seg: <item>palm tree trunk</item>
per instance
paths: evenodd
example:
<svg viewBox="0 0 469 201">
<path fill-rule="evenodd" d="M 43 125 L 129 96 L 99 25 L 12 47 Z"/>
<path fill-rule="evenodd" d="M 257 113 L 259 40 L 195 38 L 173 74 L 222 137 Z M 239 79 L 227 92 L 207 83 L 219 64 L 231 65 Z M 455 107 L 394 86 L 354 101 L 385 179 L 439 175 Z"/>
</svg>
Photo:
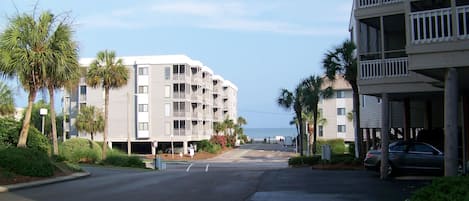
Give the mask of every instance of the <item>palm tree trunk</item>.
<svg viewBox="0 0 469 201">
<path fill-rule="evenodd" d="M 26 147 L 26 144 L 29 130 L 31 117 L 32 109 L 33 105 L 36 95 L 36 91 L 30 91 L 29 95 L 28 96 L 28 106 L 26 111 L 24 120 L 23 121 L 22 130 L 21 130 L 18 142 L 17 147 Z"/>
<path fill-rule="evenodd" d="M 51 87 L 49 87 L 50 103 L 50 114 L 52 129 L 52 133 L 53 149 L 53 153 L 54 155 L 58 155 L 59 154 L 58 147 L 57 133 L 56 124 L 56 116 L 54 106 L 54 89 Z"/>
<path fill-rule="evenodd" d="M 316 154 L 317 138 L 317 122 L 318 114 L 318 110 L 317 106 L 316 106 L 313 111 L 313 120 L 314 128 L 313 133 L 314 131 L 313 147 L 313 154 Z"/>
<path fill-rule="evenodd" d="M 102 157 L 103 160 L 106 159 L 106 153 L 108 144 L 107 144 L 108 126 L 108 115 L 109 97 L 109 88 L 105 88 L 105 116 L 104 125 L 103 140 Z"/>
<path fill-rule="evenodd" d="M 94 133 L 92 132 L 90 133 L 91 137 L 91 141 L 94 141 Z"/>
<path fill-rule="evenodd" d="M 353 116 L 355 143 L 355 157 L 358 158 L 362 158 L 364 153 L 362 153 L 362 144 L 363 140 L 361 135 L 359 131 L 360 131 L 360 111 L 359 113 L 360 108 L 359 95 L 358 90 L 358 86 L 356 82 L 350 82 L 353 92 L 353 111 L 354 118 Z"/>
<path fill-rule="evenodd" d="M 305 131 L 303 119 L 301 114 L 301 110 L 299 113 L 297 111 L 297 118 L 299 122 L 299 131 L 300 129 L 299 141 L 298 146 L 299 144 L 299 148 L 298 152 L 299 151 L 301 156 L 305 155 L 304 154 L 303 152 L 304 148 L 303 146 L 304 142 L 303 143 Z"/>
</svg>

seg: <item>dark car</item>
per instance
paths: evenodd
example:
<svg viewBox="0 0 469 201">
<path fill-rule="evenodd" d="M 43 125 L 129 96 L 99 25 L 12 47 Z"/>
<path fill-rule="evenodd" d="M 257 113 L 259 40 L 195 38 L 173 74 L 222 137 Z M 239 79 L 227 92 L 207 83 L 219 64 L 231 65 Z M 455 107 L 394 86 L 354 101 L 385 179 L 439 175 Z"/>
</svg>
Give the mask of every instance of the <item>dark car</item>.
<svg viewBox="0 0 469 201">
<path fill-rule="evenodd" d="M 434 173 L 441 174 L 444 170 L 444 155 L 441 151 L 429 144 L 421 142 L 403 141 L 398 141 L 390 144 L 389 147 L 389 167 L 388 174 L 393 175 L 400 173 L 407 173 L 411 172 L 416 173 Z M 381 162 L 381 150 L 370 150 L 366 155 L 364 162 L 365 169 L 379 171 Z"/>
</svg>

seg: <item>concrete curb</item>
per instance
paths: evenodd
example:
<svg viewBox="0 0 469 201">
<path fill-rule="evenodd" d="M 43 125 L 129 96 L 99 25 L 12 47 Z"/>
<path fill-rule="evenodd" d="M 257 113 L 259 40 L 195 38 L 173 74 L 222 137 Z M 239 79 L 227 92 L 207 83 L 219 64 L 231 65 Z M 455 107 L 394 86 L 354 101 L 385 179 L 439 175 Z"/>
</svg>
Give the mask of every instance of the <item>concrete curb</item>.
<svg viewBox="0 0 469 201">
<path fill-rule="evenodd" d="M 7 192 L 8 192 L 21 189 L 35 187 L 50 184 L 68 181 L 83 178 L 91 175 L 90 173 L 85 171 L 85 172 L 74 173 L 70 175 L 48 179 L 41 180 L 24 183 L 12 184 L 10 185 L 0 186 L 0 193 Z"/>
</svg>

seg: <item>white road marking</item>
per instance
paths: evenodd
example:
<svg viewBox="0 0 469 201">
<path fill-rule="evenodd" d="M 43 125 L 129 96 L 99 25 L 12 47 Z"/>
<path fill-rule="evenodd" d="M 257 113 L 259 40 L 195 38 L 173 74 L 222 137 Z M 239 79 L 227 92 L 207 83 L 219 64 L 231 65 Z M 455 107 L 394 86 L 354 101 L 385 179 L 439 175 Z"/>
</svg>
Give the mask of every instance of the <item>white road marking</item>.
<svg viewBox="0 0 469 201">
<path fill-rule="evenodd" d="M 205 170 L 205 172 L 208 172 L 209 164 L 207 164 Z"/>
<path fill-rule="evenodd" d="M 193 166 L 193 163 L 192 163 L 187 167 L 186 172 L 189 172 L 191 167 Z"/>
</svg>

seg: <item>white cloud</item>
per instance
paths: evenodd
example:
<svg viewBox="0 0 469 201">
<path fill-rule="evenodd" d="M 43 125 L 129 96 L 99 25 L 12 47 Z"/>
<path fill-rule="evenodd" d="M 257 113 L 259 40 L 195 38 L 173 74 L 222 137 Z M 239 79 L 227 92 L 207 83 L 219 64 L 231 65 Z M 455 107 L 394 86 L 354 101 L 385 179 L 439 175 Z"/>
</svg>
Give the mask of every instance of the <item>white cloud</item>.
<svg viewBox="0 0 469 201">
<path fill-rule="evenodd" d="M 96 16 L 91 16 L 81 20 L 80 23 L 87 27 L 112 27 L 126 29 L 149 28 L 169 25 L 174 26 L 184 26 L 211 29 L 227 30 L 251 32 L 267 32 L 280 34 L 299 35 L 343 35 L 346 31 L 350 14 L 350 5 L 343 3 L 329 10 L 315 8 L 305 15 L 297 16 L 295 22 L 295 16 L 291 19 L 287 18 L 283 19 L 281 14 L 285 14 L 282 5 L 266 2 L 251 2 L 247 3 L 238 1 L 234 2 L 228 1 L 208 1 L 200 2 L 191 0 L 177 2 L 171 1 L 158 2 L 150 5 L 138 5 L 138 7 L 132 7 L 114 10 L 109 13 L 102 13 Z"/>
</svg>

